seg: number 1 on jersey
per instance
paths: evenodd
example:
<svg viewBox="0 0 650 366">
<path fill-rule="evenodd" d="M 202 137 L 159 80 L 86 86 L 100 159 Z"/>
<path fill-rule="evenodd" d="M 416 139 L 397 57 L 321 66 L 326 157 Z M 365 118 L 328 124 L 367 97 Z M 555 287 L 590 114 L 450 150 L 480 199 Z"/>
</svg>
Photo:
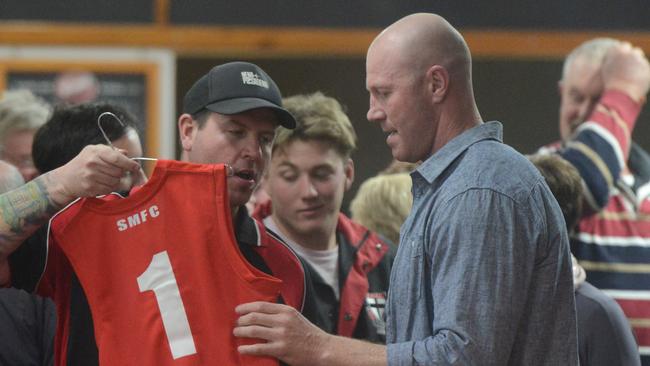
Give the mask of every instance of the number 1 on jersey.
<svg viewBox="0 0 650 366">
<path fill-rule="evenodd" d="M 163 251 L 154 255 L 148 267 L 137 279 L 140 292 L 153 291 L 157 301 L 163 324 L 171 350 L 173 359 L 175 359 L 196 353 L 196 349 L 176 279 L 174 275 L 167 251 Z"/>
</svg>

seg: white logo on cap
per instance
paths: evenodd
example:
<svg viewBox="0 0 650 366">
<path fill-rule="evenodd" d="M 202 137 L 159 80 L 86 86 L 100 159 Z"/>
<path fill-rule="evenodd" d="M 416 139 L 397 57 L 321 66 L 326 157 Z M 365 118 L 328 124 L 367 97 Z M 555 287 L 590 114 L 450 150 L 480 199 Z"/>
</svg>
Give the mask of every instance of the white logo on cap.
<svg viewBox="0 0 650 366">
<path fill-rule="evenodd" d="M 241 72 L 242 78 L 243 83 L 249 85 L 254 85 L 266 88 L 267 90 L 269 87 L 269 85 L 267 81 L 262 79 L 259 75 L 253 72 L 249 72 L 245 71 Z"/>
</svg>

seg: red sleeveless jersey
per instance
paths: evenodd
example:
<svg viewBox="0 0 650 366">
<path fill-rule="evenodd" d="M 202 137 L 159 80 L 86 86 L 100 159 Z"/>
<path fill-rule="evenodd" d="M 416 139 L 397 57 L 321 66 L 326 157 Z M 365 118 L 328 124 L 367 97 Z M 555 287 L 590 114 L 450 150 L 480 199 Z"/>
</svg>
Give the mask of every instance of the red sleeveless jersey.
<svg viewBox="0 0 650 366">
<path fill-rule="evenodd" d="M 226 175 L 224 165 L 205 165 L 159 160 L 151 178 L 144 186 L 125 199 L 115 199 L 110 197 L 81 199 L 58 214 L 51 221 L 50 244 L 61 249 L 77 275 L 87 297 L 92 314 L 100 362 L 105 365 L 278 365 L 278 360 L 240 355 L 235 348 L 244 342 L 231 335 L 237 316 L 234 309 L 237 304 L 253 301 L 276 301 L 283 282 L 256 269 L 242 257 L 234 237 L 227 193 Z"/>
</svg>

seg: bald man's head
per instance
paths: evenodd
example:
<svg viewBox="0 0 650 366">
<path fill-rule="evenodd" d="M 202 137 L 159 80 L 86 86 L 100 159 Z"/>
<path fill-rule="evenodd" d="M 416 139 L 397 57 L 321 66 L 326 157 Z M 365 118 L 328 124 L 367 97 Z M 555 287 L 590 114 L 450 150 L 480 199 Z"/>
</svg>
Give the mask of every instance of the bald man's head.
<svg viewBox="0 0 650 366">
<path fill-rule="evenodd" d="M 469 49 L 461 34 L 443 18 L 436 14 L 418 13 L 404 17 L 391 25 L 375 38 L 368 51 L 368 58 L 376 56 L 382 58 L 389 56 L 397 61 L 407 70 L 415 74 L 420 74 L 432 66 L 437 65 L 443 66 L 454 80 L 465 85 L 468 80 L 471 89 L 471 57 Z"/>
<path fill-rule="evenodd" d="M 481 118 L 474 100 L 471 79 L 471 58 L 469 50 L 462 36 L 444 19 L 438 15 L 420 13 L 407 16 L 391 25 L 375 38 L 368 50 L 366 62 L 366 87 L 370 95 L 370 104 L 367 116 L 369 121 L 378 123 L 384 132 L 388 134 L 387 142 L 396 160 L 412 162 L 424 160 L 459 133 L 480 123 Z"/>
</svg>

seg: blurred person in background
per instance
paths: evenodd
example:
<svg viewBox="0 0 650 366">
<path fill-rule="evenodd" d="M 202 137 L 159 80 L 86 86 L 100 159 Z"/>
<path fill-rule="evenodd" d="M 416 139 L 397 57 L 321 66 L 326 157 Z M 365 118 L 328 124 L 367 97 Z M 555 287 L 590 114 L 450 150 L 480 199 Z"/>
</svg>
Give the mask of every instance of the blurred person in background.
<svg viewBox="0 0 650 366">
<path fill-rule="evenodd" d="M 395 244 L 399 243 L 400 227 L 410 212 L 412 204 L 411 177 L 406 173 L 396 173 L 392 174 L 383 174 L 372 177 L 362 183 L 350 205 L 352 219 L 389 239 Z"/>
<path fill-rule="evenodd" d="M 641 364 L 636 341 L 629 323 L 620 307 L 616 301 L 586 281 L 586 274 L 575 258 L 572 258 L 578 327 L 578 346 L 580 366 L 604 366 L 617 365 L 636 366 Z M 582 181 L 578 171 L 569 163 L 555 154 L 530 156 L 530 160 L 541 173 L 559 204 L 564 216 L 568 232 L 573 232 L 582 215 L 583 193 Z"/>
<path fill-rule="evenodd" d="M 0 158 L 17 167 L 26 182 L 31 180 L 38 175 L 32 159 L 32 142 L 37 129 L 46 122 L 50 114 L 50 107 L 43 101 L 27 90 L 17 90 L 13 91 L 6 91 L 0 101 Z"/>
<path fill-rule="evenodd" d="M 54 357 L 54 337 L 56 325 L 56 310 L 53 302 L 49 299 L 31 294 L 24 290 L 13 288 L 0 288 L 0 365 L 43 366 L 53 365 Z M 19 171 L 12 165 L 0 160 L 0 194 L 7 192 L 23 185 L 24 181 Z M 0 266 L 0 278 L 5 278 L 9 275 L 7 266 Z"/>
<path fill-rule="evenodd" d="M 540 149 L 541 154 L 557 153 L 576 168 L 583 180 L 585 204 L 582 217 L 571 237 L 571 249 L 593 285 L 617 300 L 634 329 L 644 365 L 650 365 L 650 242 L 650 155 L 632 140 L 632 134 L 650 87 L 650 65 L 642 50 L 628 43 L 609 38 L 597 38 L 579 45 L 566 58 L 559 86 L 560 97 L 559 120 L 560 142 Z"/>
</svg>

